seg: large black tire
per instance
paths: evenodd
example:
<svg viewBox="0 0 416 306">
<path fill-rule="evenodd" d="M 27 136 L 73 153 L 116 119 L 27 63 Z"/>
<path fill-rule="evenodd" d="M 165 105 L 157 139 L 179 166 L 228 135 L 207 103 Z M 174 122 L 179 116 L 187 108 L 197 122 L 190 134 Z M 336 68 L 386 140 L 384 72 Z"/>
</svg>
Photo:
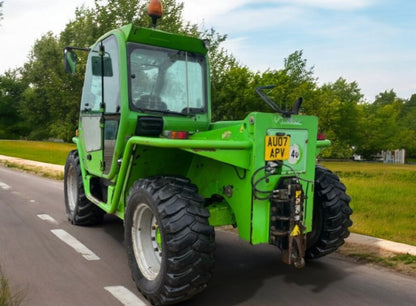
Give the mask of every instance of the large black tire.
<svg viewBox="0 0 416 306">
<path fill-rule="evenodd" d="M 129 264 L 133 278 L 139 290 L 153 305 L 171 304 L 186 300 L 205 289 L 211 277 L 214 266 L 215 233 L 213 227 L 208 224 L 209 213 L 203 206 L 203 199 L 197 193 L 197 187 L 185 179 L 169 177 L 156 177 L 137 181 L 131 188 L 127 201 L 127 206 L 125 214 L 125 239 Z"/>
<path fill-rule="evenodd" d="M 349 228 L 352 224 L 350 217 L 352 211 L 349 206 L 350 198 L 346 193 L 346 187 L 333 172 L 321 166 L 316 165 L 315 181 L 314 204 L 312 230 L 307 237 L 307 247 L 305 257 L 309 259 L 313 259 L 321 257 L 336 251 L 340 246 L 344 244 L 345 239 L 349 236 Z"/>
<path fill-rule="evenodd" d="M 102 222 L 105 212 L 86 198 L 82 180 L 78 153 L 77 150 L 72 150 L 68 155 L 64 170 L 64 189 L 66 212 L 70 222 L 75 225 L 95 225 Z"/>
</svg>

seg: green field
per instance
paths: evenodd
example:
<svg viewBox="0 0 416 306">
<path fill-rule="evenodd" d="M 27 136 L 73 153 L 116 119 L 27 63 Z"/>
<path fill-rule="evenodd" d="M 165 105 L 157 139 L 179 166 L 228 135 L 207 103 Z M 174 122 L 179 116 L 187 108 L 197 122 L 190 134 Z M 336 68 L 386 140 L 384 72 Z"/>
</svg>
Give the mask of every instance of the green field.
<svg viewBox="0 0 416 306">
<path fill-rule="evenodd" d="M 352 231 L 358 233 L 410 244 L 416 245 L 416 165 L 398 165 L 371 163 L 345 162 L 325 162 L 321 164 L 336 173 L 347 187 L 347 192 L 352 199 L 351 206 L 354 211 L 352 216 L 353 224 Z M 0 155 L 6 155 L 55 164 L 64 165 L 68 152 L 75 148 L 75 144 L 44 142 L 12 141 L 0 140 Z"/>
<path fill-rule="evenodd" d="M 372 163 L 340 162 L 327 162 L 321 164 L 336 173 L 347 187 L 347 192 L 352 199 L 351 206 L 354 212 L 352 216 L 353 224 L 352 231 L 358 233 L 373 236 L 404 243 L 416 245 L 416 165 L 399 165 Z"/>
<path fill-rule="evenodd" d="M 61 165 L 64 165 L 69 151 L 70 151 L 76 148 L 75 144 L 64 143 L 48 142 L 26 141 L 20 141 L 0 140 L 0 155 L 3 155 L 17 157 L 25 159 Z"/>
</svg>

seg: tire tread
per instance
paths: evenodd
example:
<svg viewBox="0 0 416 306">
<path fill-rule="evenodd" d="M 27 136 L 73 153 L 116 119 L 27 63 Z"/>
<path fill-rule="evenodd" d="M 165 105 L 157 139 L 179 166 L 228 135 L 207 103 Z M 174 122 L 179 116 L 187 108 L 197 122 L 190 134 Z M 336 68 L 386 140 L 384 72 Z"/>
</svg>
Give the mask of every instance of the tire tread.
<svg viewBox="0 0 416 306">
<path fill-rule="evenodd" d="M 308 241 L 308 246 L 306 252 L 305 257 L 309 259 L 315 259 L 329 254 L 337 250 L 340 246 L 344 244 L 345 240 L 349 235 L 349 228 L 352 224 L 350 217 L 352 210 L 349 205 L 351 199 L 346 193 L 346 186 L 339 180 L 338 176 L 329 170 L 321 166 L 316 165 L 315 184 L 314 211 L 314 223 L 317 221 L 315 215 L 318 215 L 320 219 L 318 225 L 313 224 L 313 229 L 309 238 L 313 241 Z"/>
<path fill-rule="evenodd" d="M 208 224 L 209 212 L 203 207 L 204 199 L 197 194 L 197 187 L 188 180 L 182 178 L 161 176 L 151 178 L 141 179 L 134 183 L 130 190 L 130 194 L 127 201 L 128 204 L 133 195 L 143 190 L 150 194 L 156 205 L 157 212 L 161 218 L 162 228 L 164 232 L 166 250 L 166 271 L 158 288 L 151 293 L 143 291 L 133 273 L 133 278 L 141 291 L 153 305 L 161 305 L 175 303 L 186 300 L 206 288 L 208 283 L 212 276 L 214 265 L 215 235 L 214 228 Z"/>
</svg>

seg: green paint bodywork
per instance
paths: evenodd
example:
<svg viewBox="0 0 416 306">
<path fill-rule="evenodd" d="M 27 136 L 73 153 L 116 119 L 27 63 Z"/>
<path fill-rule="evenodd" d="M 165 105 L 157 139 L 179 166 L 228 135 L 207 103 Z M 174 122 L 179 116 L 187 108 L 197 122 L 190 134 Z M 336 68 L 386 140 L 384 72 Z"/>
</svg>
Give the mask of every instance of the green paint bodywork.
<svg viewBox="0 0 416 306">
<path fill-rule="evenodd" d="M 113 34 L 116 38 L 119 48 L 120 86 L 121 109 L 119 117 L 112 118 L 118 122 L 118 129 L 111 163 L 105 166 L 105 171 L 102 163 L 103 149 L 87 153 L 84 139 L 85 131 L 80 119 L 79 136 L 74 138 L 79 154 L 85 192 L 88 199 L 108 213 L 116 215 L 123 219 L 127 197 L 131 186 L 137 179 L 159 175 L 187 177 L 198 186 L 199 192 L 206 199 L 219 198 L 223 200 L 207 205 L 210 215 L 210 222 L 213 226 L 232 225 L 237 227 L 240 237 L 254 244 L 269 243 L 269 234 L 270 204 L 268 200 L 258 200 L 253 197 L 251 179 L 256 170 L 265 166 L 265 136 L 282 132 L 291 135 L 291 146 L 296 145 L 300 155 L 297 159 L 285 161 L 283 167 L 278 168 L 278 175 L 271 176 L 268 181 L 262 181 L 257 187 L 263 190 L 273 191 L 280 177 L 293 176 L 293 169 L 298 173 L 305 195 L 304 224 L 308 233 L 312 228 L 313 190 L 315 171 L 315 160 L 321 149 L 329 145 L 329 140 L 317 141 L 317 117 L 295 115 L 285 118 L 281 114 L 253 112 L 240 121 L 211 122 L 211 114 L 209 69 L 207 60 L 206 79 L 207 108 L 205 113 L 188 116 L 163 116 L 164 130 L 189 131 L 190 135 L 189 139 L 168 139 L 162 136 L 156 137 L 135 136 L 137 117 L 142 114 L 132 111 L 129 105 L 127 46 L 128 41 L 155 46 L 187 51 L 206 55 L 207 51 L 203 42 L 198 39 L 129 25 L 120 29 L 112 31 L 102 37 L 98 41 Z M 99 199 L 93 194 L 92 187 L 97 177 L 106 182 L 106 200 Z M 96 113 L 105 120 L 111 120 L 102 113 Z"/>
</svg>

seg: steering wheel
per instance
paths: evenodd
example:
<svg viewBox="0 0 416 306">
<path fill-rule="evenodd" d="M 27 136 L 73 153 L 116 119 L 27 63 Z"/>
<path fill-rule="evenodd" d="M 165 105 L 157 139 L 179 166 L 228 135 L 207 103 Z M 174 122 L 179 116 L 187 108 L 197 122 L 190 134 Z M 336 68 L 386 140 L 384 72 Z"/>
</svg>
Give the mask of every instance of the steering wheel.
<svg viewBox="0 0 416 306">
<path fill-rule="evenodd" d="M 139 108 L 150 109 L 159 110 L 163 111 L 168 109 L 166 103 L 163 102 L 159 96 L 151 95 L 142 95 L 139 100 L 135 100 L 135 105 Z"/>
</svg>

